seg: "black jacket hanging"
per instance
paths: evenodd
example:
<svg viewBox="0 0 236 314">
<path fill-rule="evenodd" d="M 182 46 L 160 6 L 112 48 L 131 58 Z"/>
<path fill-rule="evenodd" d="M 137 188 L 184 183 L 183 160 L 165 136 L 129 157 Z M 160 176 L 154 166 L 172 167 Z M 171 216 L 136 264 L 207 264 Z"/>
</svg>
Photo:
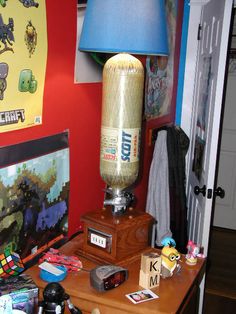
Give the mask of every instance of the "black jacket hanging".
<svg viewBox="0 0 236 314">
<path fill-rule="evenodd" d="M 189 139 L 182 129 L 174 126 L 167 129 L 167 146 L 168 156 L 169 178 L 170 211 L 170 228 L 172 232 L 172 236 L 176 243 L 176 248 L 182 253 L 186 253 L 187 239 L 187 219 L 186 188 L 185 160 L 189 145 Z"/>
</svg>

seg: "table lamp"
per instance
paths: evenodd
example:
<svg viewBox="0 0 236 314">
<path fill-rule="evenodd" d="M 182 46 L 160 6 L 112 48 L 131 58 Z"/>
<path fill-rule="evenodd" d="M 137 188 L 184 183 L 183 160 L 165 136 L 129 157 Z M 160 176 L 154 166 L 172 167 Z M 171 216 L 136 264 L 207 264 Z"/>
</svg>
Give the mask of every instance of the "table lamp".
<svg viewBox="0 0 236 314">
<path fill-rule="evenodd" d="M 168 50 L 165 7 L 164 0 L 88 0 L 79 46 L 80 51 L 89 52 L 108 53 L 115 54 L 104 64 L 103 73 L 102 115 L 100 158 L 100 175 L 107 185 L 109 197 L 104 201 L 104 205 L 111 205 L 113 215 L 123 214 L 133 197 L 126 189 L 136 181 L 138 175 L 141 132 L 142 113 L 144 82 L 144 69 L 142 63 L 132 54 L 141 55 L 168 55 Z"/>
</svg>

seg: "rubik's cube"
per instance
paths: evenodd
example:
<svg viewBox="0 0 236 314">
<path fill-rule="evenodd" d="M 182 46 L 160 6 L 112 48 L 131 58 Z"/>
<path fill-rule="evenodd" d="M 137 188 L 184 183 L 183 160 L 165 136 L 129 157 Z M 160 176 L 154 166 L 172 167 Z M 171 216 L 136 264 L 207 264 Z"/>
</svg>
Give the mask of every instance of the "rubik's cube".
<svg viewBox="0 0 236 314">
<path fill-rule="evenodd" d="M 17 275 L 23 271 L 24 269 L 24 267 L 20 257 L 17 253 L 13 252 L 12 252 L 8 249 L 7 249 L 3 252 L 5 253 L 0 253 L 0 277 L 5 277 Z"/>
</svg>

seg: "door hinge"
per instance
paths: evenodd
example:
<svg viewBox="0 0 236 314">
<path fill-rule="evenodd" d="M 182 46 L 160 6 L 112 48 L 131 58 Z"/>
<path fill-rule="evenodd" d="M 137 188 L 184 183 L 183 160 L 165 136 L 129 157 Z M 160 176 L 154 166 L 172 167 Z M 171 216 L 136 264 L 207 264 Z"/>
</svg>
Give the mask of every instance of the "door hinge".
<svg viewBox="0 0 236 314">
<path fill-rule="evenodd" d="M 202 28 L 201 24 L 199 24 L 198 29 L 197 40 L 201 40 L 201 32 Z"/>
</svg>

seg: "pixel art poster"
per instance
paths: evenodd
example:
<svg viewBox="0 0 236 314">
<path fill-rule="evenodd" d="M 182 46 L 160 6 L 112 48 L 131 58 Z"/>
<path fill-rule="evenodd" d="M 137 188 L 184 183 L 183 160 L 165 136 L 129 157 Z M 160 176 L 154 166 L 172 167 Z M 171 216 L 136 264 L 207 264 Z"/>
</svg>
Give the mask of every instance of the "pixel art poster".
<svg viewBox="0 0 236 314">
<path fill-rule="evenodd" d="M 45 0 L 1 0 L 0 3 L 0 132 L 15 130 L 42 124 L 42 114 L 44 86 L 47 57 L 47 38 L 46 9 Z"/>
<path fill-rule="evenodd" d="M 66 132 L 49 137 L 5 147 L 0 148 L 0 253 L 7 249 L 18 253 L 23 261 L 26 262 L 52 244 L 62 239 L 67 235 L 68 227 L 69 178 L 69 158 L 68 135 Z"/>
</svg>

